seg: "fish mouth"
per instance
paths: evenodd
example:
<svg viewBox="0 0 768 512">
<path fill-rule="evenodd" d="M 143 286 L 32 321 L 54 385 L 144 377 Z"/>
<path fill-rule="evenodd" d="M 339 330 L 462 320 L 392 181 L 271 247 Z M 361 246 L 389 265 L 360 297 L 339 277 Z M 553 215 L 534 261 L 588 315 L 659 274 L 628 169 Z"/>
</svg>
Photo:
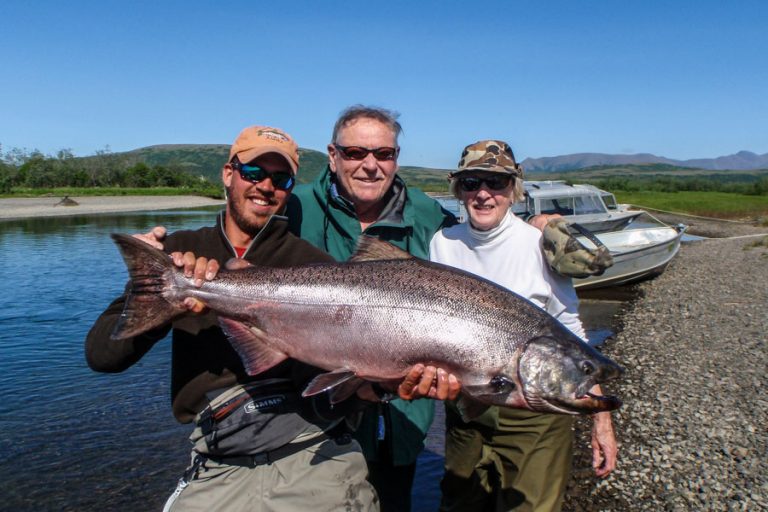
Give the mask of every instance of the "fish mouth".
<svg viewBox="0 0 768 512">
<path fill-rule="evenodd" d="M 529 341 L 520 359 L 518 370 L 520 380 L 523 385 L 523 394 L 532 410 L 565 414 L 587 414 L 614 410 L 622 406 L 621 400 L 615 396 L 598 394 L 593 392 L 595 386 L 620 376 L 623 371 L 618 365 L 575 337 L 565 337 L 561 338 L 551 335 L 543 335 Z"/>
<path fill-rule="evenodd" d="M 582 410 L 586 409 L 592 411 L 598 412 L 615 410 L 622 406 L 622 402 L 618 397 L 610 395 L 597 395 L 587 391 L 585 394 L 576 398 L 576 400 Z"/>
<path fill-rule="evenodd" d="M 575 415 L 611 411 L 622 407 L 622 401 L 617 397 L 609 395 L 599 395 L 588 392 L 581 394 L 575 394 L 571 397 L 564 399 L 525 395 L 526 400 L 531 408 L 543 412 L 550 412 Z"/>
</svg>

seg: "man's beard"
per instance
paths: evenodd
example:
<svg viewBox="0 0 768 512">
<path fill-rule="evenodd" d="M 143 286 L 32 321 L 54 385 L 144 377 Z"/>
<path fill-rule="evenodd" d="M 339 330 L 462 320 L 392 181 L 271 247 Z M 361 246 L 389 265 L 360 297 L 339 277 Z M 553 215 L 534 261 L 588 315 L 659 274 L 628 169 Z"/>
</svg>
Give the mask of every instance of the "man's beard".
<svg viewBox="0 0 768 512">
<path fill-rule="evenodd" d="M 229 201 L 229 209 L 232 219 L 231 219 L 238 227 L 242 231 L 254 239 L 264 225 L 259 225 L 245 217 L 238 202 L 233 197 L 232 192 L 228 190 Z"/>
</svg>

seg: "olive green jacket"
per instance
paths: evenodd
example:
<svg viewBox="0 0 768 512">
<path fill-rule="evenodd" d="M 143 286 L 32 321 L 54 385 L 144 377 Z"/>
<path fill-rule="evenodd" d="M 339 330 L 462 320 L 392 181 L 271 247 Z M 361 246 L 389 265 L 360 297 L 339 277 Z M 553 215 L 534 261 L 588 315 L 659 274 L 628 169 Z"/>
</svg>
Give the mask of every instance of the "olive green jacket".
<svg viewBox="0 0 768 512">
<path fill-rule="evenodd" d="M 353 205 L 337 193 L 334 175 L 327 169 L 310 184 L 297 186 L 290 198 L 286 215 L 289 219 L 289 230 L 341 261 L 349 259 L 354 253 L 358 237 L 363 233 Z M 396 176 L 387 205 L 378 221 L 368 227 L 364 234 L 378 237 L 420 258 L 429 259 L 429 244 L 434 234 L 441 229 L 457 222 L 453 215 L 419 190 L 407 188 L 403 180 Z M 434 417 L 434 404 L 432 400 L 405 401 L 397 399 L 367 410 L 355 435 L 362 447 L 367 460 L 375 462 L 378 458 L 377 432 L 380 412 L 388 433 L 385 437 L 394 465 L 413 464 L 423 448 L 424 439 Z"/>
</svg>

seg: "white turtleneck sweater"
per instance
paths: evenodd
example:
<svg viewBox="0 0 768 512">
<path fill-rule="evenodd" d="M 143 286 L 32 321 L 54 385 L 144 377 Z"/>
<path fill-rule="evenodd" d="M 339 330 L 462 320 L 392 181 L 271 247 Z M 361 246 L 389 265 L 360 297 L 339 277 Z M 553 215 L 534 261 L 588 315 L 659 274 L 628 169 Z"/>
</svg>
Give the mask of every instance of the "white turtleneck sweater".
<svg viewBox="0 0 768 512">
<path fill-rule="evenodd" d="M 570 278 L 553 273 L 544 260 L 540 247 L 541 231 L 529 225 L 509 211 L 497 227 L 487 231 L 476 230 L 467 222 L 440 230 L 430 242 L 430 260 L 468 271 L 509 289 L 526 298 L 552 315 L 579 337 L 586 340 L 585 332 L 578 315 L 578 300 Z"/>
</svg>

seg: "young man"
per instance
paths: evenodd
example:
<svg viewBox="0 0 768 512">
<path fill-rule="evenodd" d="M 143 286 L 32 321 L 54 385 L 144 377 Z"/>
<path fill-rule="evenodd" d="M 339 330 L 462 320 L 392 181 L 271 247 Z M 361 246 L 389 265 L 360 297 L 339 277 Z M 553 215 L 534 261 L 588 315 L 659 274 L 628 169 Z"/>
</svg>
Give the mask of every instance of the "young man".
<svg viewBox="0 0 768 512">
<path fill-rule="evenodd" d="M 173 413 L 181 423 L 196 422 L 191 439 L 194 444 L 193 461 L 166 505 L 166 510 L 327 510 L 378 510 L 377 498 L 366 478 L 366 465 L 358 445 L 345 430 L 344 416 L 354 407 L 355 398 L 331 409 L 325 399 L 310 400 L 299 397 L 304 385 L 321 370 L 290 359 L 255 377 L 248 377 L 238 356 L 225 337 L 214 315 L 193 300 L 187 301 L 190 314 L 164 327 L 118 342 L 109 338 L 126 302 L 122 295 L 100 316 L 86 338 L 85 347 L 88 366 L 99 372 L 121 372 L 135 363 L 171 330 L 173 341 L 171 388 Z M 288 232 L 286 219 L 280 216 L 290 195 L 298 165 L 298 145 L 284 132 L 275 128 L 255 126 L 244 129 L 232 145 L 228 161 L 222 168 L 222 178 L 227 194 L 226 208 L 214 226 L 171 234 L 159 245 L 165 231 L 157 228 L 145 238 L 172 254 L 175 263 L 200 281 L 214 277 L 220 263 L 237 256 L 253 264 L 279 267 L 333 261 L 330 256 Z M 227 416 L 226 405 L 239 400 L 252 407 L 239 407 Z"/>
</svg>

